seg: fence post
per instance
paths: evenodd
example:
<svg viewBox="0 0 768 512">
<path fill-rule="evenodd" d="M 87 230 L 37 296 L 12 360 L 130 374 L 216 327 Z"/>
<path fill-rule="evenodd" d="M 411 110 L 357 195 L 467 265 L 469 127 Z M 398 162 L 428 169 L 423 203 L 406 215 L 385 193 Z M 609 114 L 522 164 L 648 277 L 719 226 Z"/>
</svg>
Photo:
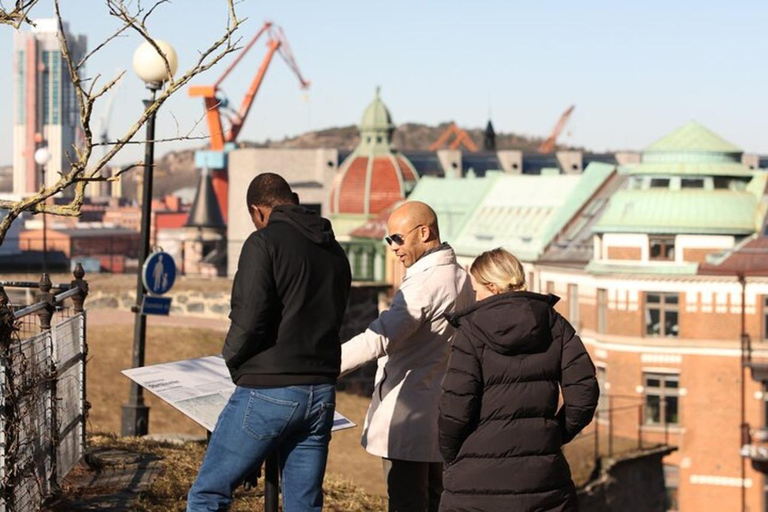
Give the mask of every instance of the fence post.
<svg viewBox="0 0 768 512">
<path fill-rule="evenodd" d="M 598 408 L 595 413 L 595 439 L 594 443 L 595 453 L 595 461 L 596 465 L 600 456 L 599 445 L 599 418 L 600 412 Z"/>
<path fill-rule="evenodd" d="M 613 457 L 613 417 L 613 408 L 608 410 L 609 415 L 608 434 L 608 453 L 609 459 Z"/>
<path fill-rule="evenodd" d="M 86 372 L 86 365 L 88 350 L 86 331 L 86 316 L 83 313 L 81 322 L 81 343 L 80 347 L 81 355 L 81 402 L 80 406 L 81 420 L 81 445 L 83 453 L 85 453 L 87 444 L 86 423 L 89 406 L 87 401 Z M 88 282 L 84 280 L 85 273 L 82 265 L 78 263 L 73 273 L 74 279 L 70 284 L 71 287 L 77 287 L 80 292 L 77 296 L 73 297 L 74 311 L 79 314 L 84 312 L 84 303 L 89 291 L 89 287 Z"/>
<path fill-rule="evenodd" d="M 48 273 L 43 273 L 39 282 L 40 293 L 38 294 L 37 301 L 46 303 L 46 307 L 38 312 L 38 315 L 40 319 L 40 328 L 41 332 L 50 330 L 51 326 L 51 322 L 55 308 L 54 306 L 55 302 L 54 296 L 51 292 L 52 284 Z"/>
<path fill-rule="evenodd" d="M 72 298 L 74 306 L 74 311 L 77 313 L 83 312 L 84 308 L 84 303 L 89 291 L 88 283 L 82 278 L 86 275 L 81 263 L 78 263 L 73 273 L 74 279 L 70 284 L 71 288 L 77 288 L 81 291 L 78 295 Z"/>
</svg>

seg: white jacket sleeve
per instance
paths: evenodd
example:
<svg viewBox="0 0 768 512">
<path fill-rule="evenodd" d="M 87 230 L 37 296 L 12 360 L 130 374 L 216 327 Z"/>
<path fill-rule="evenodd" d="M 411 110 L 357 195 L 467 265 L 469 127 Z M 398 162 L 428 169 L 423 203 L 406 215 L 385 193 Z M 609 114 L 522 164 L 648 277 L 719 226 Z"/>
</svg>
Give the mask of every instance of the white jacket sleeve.
<svg viewBox="0 0 768 512">
<path fill-rule="evenodd" d="M 429 303 L 416 283 L 404 284 L 395 296 L 391 307 L 374 320 L 365 331 L 346 342 L 342 346 L 341 375 L 346 374 L 360 367 L 370 361 L 375 360 L 397 349 L 397 345 L 408 339 L 427 319 Z"/>
</svg>

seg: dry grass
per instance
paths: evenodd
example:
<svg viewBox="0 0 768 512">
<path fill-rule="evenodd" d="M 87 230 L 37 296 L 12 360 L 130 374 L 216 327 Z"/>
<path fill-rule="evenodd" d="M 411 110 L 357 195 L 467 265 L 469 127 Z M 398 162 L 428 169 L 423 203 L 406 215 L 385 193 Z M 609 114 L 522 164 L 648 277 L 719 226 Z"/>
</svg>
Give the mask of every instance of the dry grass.
<svg viewBox="0 0 768 512">
<path fill-rule="evenodd" d="M 121 406 L 128 398 L 129 380 L 120 374 L 120 370 L 130 367 L 133 332 L 133 325 L 98 326 L 88 325 L 89 359 L 87 370 L 87 394 L 92 406 L 89 416 L 89 432 L 119 432 Z M 338 393 L 337 408 L 361 427 L 334 433 L 330 449 L 328 472 L 337 474 L 370 494 L 385 495 L 385 490 L 380 459 L 367 454 L 360 445 L 361 429 L 369 399 L 344 393 Z M 212 330 L 149 326 L 147 331 L 146 364 L 154 364 L 220 353 L 223 334 Z M 204 436 L 205 430 L 182 414 L 149 393 L 145 393 L 146 402 L 150 407 L 150 433 L 177 433 Z"/>
<path fill-rule="evenodd" d="M 89 436 L 89 446 L 95 450 L 113 450 L 148 456 L 153 460 L 159 460 L 159 469 L 149 486 L 135 496 L 131 509 L 140 512 L 160 512 L 183 511 L 186 507 L 186 495 L 194 480 L 203 458 L 205 448 L 203 443 L 190 442 L 183 444 L 166 443 L 136 438 L 122 438 L 112 434 L 97 434 Z M 344 478 L 328 472 L 324 481 L 325 509 L 332 512 L 373 512 L 386 510 L 386 501 L 383 497 L 367 494 Z M 114 503 L 112 495 L 124 495 L 125 491 L 119 488 L 102 488 L 96 489 L 79 489 L 71 500 L 66 497 L 53 506 L 51 510 L 62 511 L 74 508 L 84 510 L 92 508 L 79 508 L 80 500 L 89 499 L 92 506 Z M 232 510 L 236 512 L 243 511 L 264 510 L 264 481 L 261 477 L 256 488 L 247 491 L 241 487 L 235 492 Z M 88 472 L 84 466 L 78 466 L 78 470 Z M 124 496 L 127 500 L 133 496 Z"/>
</svg>

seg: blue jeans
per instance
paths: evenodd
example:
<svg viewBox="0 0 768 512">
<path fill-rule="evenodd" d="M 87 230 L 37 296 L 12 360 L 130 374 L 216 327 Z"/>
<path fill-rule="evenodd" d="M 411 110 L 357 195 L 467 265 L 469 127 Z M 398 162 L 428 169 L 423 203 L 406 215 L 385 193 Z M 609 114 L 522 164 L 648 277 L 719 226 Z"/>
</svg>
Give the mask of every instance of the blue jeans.
<svg viewBox="0 0 768 512">
<path fill-rule="evenodd" d="M 288 512 L 321 511 L 323 502 L 322 487 L 335 408 L 335 387 L 329 384 L 252 389 L 237 387 L 218 419 L 199 473 L 188 495 L 187 512 L 228 510 L 232 502 L 232 492 L 246 477 L 255 472 L 272 452 L 278 449 L 284 511 Z"/>
</svg>

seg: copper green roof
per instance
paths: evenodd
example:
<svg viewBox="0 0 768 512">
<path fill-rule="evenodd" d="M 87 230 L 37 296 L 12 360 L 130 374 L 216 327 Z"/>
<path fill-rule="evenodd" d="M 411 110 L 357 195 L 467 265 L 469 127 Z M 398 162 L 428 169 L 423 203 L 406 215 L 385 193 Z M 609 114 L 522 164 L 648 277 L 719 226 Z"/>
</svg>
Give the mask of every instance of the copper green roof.
<svg viewBox="0 0 768 512">
<path fill-rule="evenodd" d="M 395 128 L 390 112 L 380 97 L 380 88 L 377 87 L 374 100 L 369 104 L 364 112 L 360 126 L 360 142 L 358 146 L 358 151 L 365 153 L 371 152 L 376 153 L 389 153 L 392 149 L 392 138 Z"/>
<path fill-rule="evenodd" d="M 652 144 L 645 148 L 644 153 L 657 152 L 702 152 L 725 153 L 742 153 L 740 148 L 725 140 L 704 126 L 694 121 L 691 121 L 673 132 L 663 137 Z"/>
<path fill-rule="evenodd" d="M 436 212 L 442 240 L 453 244 L 467 221 L 470 215 L 502 173 L 490 171 L 482 178 L 470 178 L 458 179 L 427 176 L 421 178 L 408 199 L 422 201 L 431 206 Z"/>
<path fill-rule="evenodd" d="M 606 181 L 617 168 L 612 165 L 600 162 L 592 162 L 587 167 L 582 174 L 581 178 L 562 206 L 556 211 L 548 225 L 542 234 L 542 238 L 548 243 L 559 233 L 574 216 Z"/>
<path fill-rule="evenodd" d="M 454 244 L 457 254 L 464 256 L 476 256 L 485 251 L 501 246 L 514 253 L 523 261 L 534 261 L 539 257 L 549 240 L 544 238 L 551 235 L 547 228 L 551 222 L 577 185 L 582 176 L 576 175 L 538 176 L 505 174 L 498 177 L 486 194 L 470 215 Z"/>
<path fill-rule="evenodd" d="M 673 175 L 678 176 L 682 175 L 691 176 L 722 176 L 745 177 L 752 176 L 755 172 L 748 167 L 740 163 L 732 162 L 697 162 L 693 162 L 643 163 L 635 165 L 624 166 L 620 169 L 622 173 L 637 175 Z"/>
<path fill-rule="evenodd" d="M 655 233 L 682 234 L 752 234 L 756 228 L 756 213 L 758 209 L 758 196 L 747 191 L 713 190 L 686 190 L 648 189 L 646 190 L 623 190 L 614 194 L 607 209 L 594 228 L 594 232 Z"/>
</svg>

